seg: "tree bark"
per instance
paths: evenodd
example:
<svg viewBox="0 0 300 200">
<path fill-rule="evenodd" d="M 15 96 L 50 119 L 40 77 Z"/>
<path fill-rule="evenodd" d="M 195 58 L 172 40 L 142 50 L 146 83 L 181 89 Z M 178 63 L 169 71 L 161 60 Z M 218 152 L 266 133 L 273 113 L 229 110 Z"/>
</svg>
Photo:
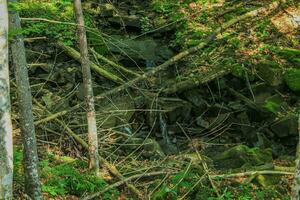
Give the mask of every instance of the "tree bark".
<svg viewBox="0 0 300 200">
<path fill-rule="evenodd" d="M 13 198 L 12 190 L 13 174 L 13 160 L 12 137 L 11 110 L 10 102 L 9 87 L 9 78 L 8 55 L 8 17 L 7 4 L 6 0 L 0 0 L 0 199 L 9 200 Z"/>
<path fill-rule="evenodd" d="M 298 116 L 298 143 L 296 153 L 296 166 L 294 176 L 294 184 L 292 189 L 291 200 L 299 200 L 300 198 L 300 113 Z"/>
<path fill-rule="evenodd" d="M 83 84 L 84 88 L 86 105 L 87 109 L 88 136 L 89 148 L 89 157 L 90 155 L 89 163 L 89 167 L 97 172 L 99 171 L 98 145 L 97 128 L 96 123 L 94 103 L 94 98 L 92 84 L 90 65 L 90 63 L 88 55 L 88 51 L 86 33 L 84 26 L 84 18 L 81 5 L 81 0 L 74 0 L 74 8 L 76 17 L 78 33 L 81 59 L 82 70 L 83 78 Z"/>
<path fill-rule="evenodd" d="M 25 193 L 32 199 L 37 200 L 42 199 L 41 187 L 39 179 L 38 170 L 38 160 L 36 140 L 34 123 L 32 109 L 32 100 L 29 81 L 27 68 L 27 64 L 24 44 L 23 40 L 23 36 L 20 34 L 15 34 L 10 44 L 12 53 L 13 63 L 15 67 L 15 76 L 17 85 L 18 101 L 19 112 L 20 120 L 20 128 L 22 133 L 24 152 L 24 162 L 25 184 Z M 10 10 L 10 17 L 9 24 L 11 30 L 20 30 L 21 28 L 20 20 L 19 15 L 17 11 Z M 17 3 L 17 0 L 9 0 L 10 3 Z"/>
</svg>

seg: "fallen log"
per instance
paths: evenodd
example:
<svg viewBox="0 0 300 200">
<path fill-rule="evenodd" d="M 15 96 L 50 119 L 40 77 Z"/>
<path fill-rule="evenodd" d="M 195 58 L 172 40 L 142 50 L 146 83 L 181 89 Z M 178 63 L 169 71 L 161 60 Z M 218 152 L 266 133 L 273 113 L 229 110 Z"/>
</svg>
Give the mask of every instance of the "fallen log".
<svg viewBox="0 0 300 200">
<path fill-rule="evenodd" d="M 216 36 L 225 30 L 237 23 L 241 21 L 249 18 L 261 16 L 265 16 L 269 14 L 273 11 L 277 9 L 281 5 L 287 1 L 285 0 L 278 0 L 265 7 L 259 8 L 259 9 L 248 12 L 238 17 L 232 19 L 222 25 L 213 32 L 207 39 L 196 46 L 190 48 L 176 55 L 164 63 L 156 67 L 152 70 L 132 80 L 127 82 L 122 85 L 115 88 L 109 91 L 103 93 L 95 97 L 97 99 L 102 99 L 106 97 L 117 93 L 125 90 L 128 88 L 133 87 L 138 83 L 166 69 L 173 64 L 189 55 L 190 54 L 198 51 L 202 49 L 215 39 Z"/>
<path fill-rule="evenodd" d="M 138 77 L 141 75 L 132 71 L 110 60 L 96 52 L 94 49 L 90 49 L 90 50 L 95 56 L 97 58 L 103 61 L 112 66 L 116 69 L 124 72 L 135 76 Z"/>
<path fill-rule="evenodd" d="M 168 94 L 166 95 L 173 94 L 178 92 L 182 92 L 186 90 L 191 89 L 200 85 L 211 81 L 215 79 L 223 76 L 226 75 L 231 72 L 231 69 L 220 69 L 222 70 L 218 70 L 212 73 L 204 73 L 199 76 L 195 78 L 193 77 L 192 79 L 188 80 L 181 81 L 172 85 L 169 87 L 161 91 L 163 92 L 160 93 L 164 94 Z"/>
<path fill-rule="evenodd" d="M 116 75 L 106 70 L 92 62 L 90 62 L 90 65 L 91 69 L 100 75 L 114 82 L 119 84 L 124 83 L 124 80 Z M 80 62 L 80 53 L 74 49 L 68 46 L 67 46 L 62 42 L 57 42 L 57 46 L 60 48 L 65 51 L 65 53 L 77 61 Z"/>
</svg>

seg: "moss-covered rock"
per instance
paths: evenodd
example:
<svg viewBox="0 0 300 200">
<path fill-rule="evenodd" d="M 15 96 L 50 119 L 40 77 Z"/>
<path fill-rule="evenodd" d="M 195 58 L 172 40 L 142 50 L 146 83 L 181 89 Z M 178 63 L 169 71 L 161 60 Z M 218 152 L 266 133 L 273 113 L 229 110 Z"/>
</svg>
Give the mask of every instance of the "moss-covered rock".
<svg viewBox="0 0 300 200">
<path fill-rule="evenodd" d="M 278 120 L 273 124 L 270 127 L 273 133 L 279 138 L 283 138 L 289 136 L 297 135 L 298 133 L 298 122 L 297 124 L 298 119 L 296 115 L 292 114 L 289 114 L 284 117 Z"/>
<path fill-rule="evenodd" d="M 287 71 L 284 76 L 284 79 L 287 85 L 292 91 L 299 92 L 300 90 L 300 69 L 291 69 Z"/>
<path fill-rule="evenodd" d="M 216 168 L 225 169 L 232 169 L 244 167 L 258 166 L 272 161 L 272 151 L 273 150 L 269 149 L 249 148 L 248 146 L 244 145 L 238 145 L 236 146 L 231 148 L 225 151 L 214 159 L 216 166 Z"/>
<path fill-rule="evenodd" d="M 266 81 L 269 85 L 273 86 L 277 86 L 281 84 L 282 82 L 282 69 L 280 69 L 279 64 L 275 62 L 267 61 L 264 62 L 259 64 L 258 70 L 259 74 L 260 77 Z"/>
</svg>

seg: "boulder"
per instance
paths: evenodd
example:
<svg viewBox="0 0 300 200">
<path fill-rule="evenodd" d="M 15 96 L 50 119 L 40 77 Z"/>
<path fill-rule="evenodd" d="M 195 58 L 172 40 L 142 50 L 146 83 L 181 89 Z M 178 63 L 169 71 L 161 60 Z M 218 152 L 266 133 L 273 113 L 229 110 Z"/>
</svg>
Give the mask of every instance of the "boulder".
<svg viewBox="0 0 300 200">
<path fill-rule="evenodd" d="M 258 75 L 265 81 L 270 85 L 272 86 L 276 86 L 280 85 L 283 81 L 282 80 L 282 69 L 280 68 L 278 63 L 269 61 L 265 61 L 267 62 L 260 63 L 258 67 Z"/>
<path fill-rule="evenodd" d="M 246 167 L 252 167 L 261 165 L 272 162 L 272 150 L 268 148 L 269 149 L 249 148 L 248 146 L 244 145 L 238 145 L 236 146 L 224 151 L 221 155 L 215 157 L 214 159 L 214 163 L 216 167 L 216 168 L 225 169 L 234 169 Z"/>
<path fill-rule="evenodd" d="M 282 138 L 289 136 L 298 135 L 298 118 L 296 115 L 292 114 L 289 114 L 287 115 L 273 123 L 270 128 L 271 130 L 275 135 L 275 137 Z"/>
<path fill-rule="evenodd" d="M 130 97 L 125 97 L 125 96 L 119 99 L 116 99 L 115 98 L 113 102 L 106 102 L 108 103 L 104 105 L 97 105 L 96 109 L 97 111 L 97 121 L 99 121 L 99 125 L 103 128 L 110 128 L 119 127 L 117 126 L 128 124 L 132 116 L 133 116 L 135 107 L 134 102 Z"/>
<path fill-rule="evenodd" d="M 116 15 L 108 19 L 108 21 L 119 25 L 121 26 L 130 27 L 141 29 L 141 20 L 139 16 L 135 15 L 131 15 L 125 16 Z"/>
</svg>

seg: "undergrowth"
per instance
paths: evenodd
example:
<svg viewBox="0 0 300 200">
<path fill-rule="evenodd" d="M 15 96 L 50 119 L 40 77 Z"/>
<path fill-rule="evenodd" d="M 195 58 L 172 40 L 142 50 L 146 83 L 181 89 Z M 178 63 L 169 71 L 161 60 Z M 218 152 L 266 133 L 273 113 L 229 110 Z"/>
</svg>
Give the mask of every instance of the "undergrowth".
<svg viewBox="0 0 300 200">
<path fill-rule="evenodd" d="M 82 195 L 101 191 L 108 186 L 106 181 L 91 174 L 88 170 L 88 166 L 86 162 L 78 160 L 75 160 L 71 162 L 63 163 L 59 162 L 55 159 L 53 155 L 49 155 L 40 162 L 40 175 L 42 186 L 42 192 L 47 196 L 53 198 L 66 197 L 64 196 L 71 195 L 81 197 Z M 23 157 L 21 151 L 15 149 L 14 154 L 14 179 L 16 183 L 16 188 L 24 184 L 22 164 L 22 159 Z M 103 199 L 117 199 L 119 193 L 116 189 L 112 189 L 105 192 L 102 196 Z"/>
</svg>

